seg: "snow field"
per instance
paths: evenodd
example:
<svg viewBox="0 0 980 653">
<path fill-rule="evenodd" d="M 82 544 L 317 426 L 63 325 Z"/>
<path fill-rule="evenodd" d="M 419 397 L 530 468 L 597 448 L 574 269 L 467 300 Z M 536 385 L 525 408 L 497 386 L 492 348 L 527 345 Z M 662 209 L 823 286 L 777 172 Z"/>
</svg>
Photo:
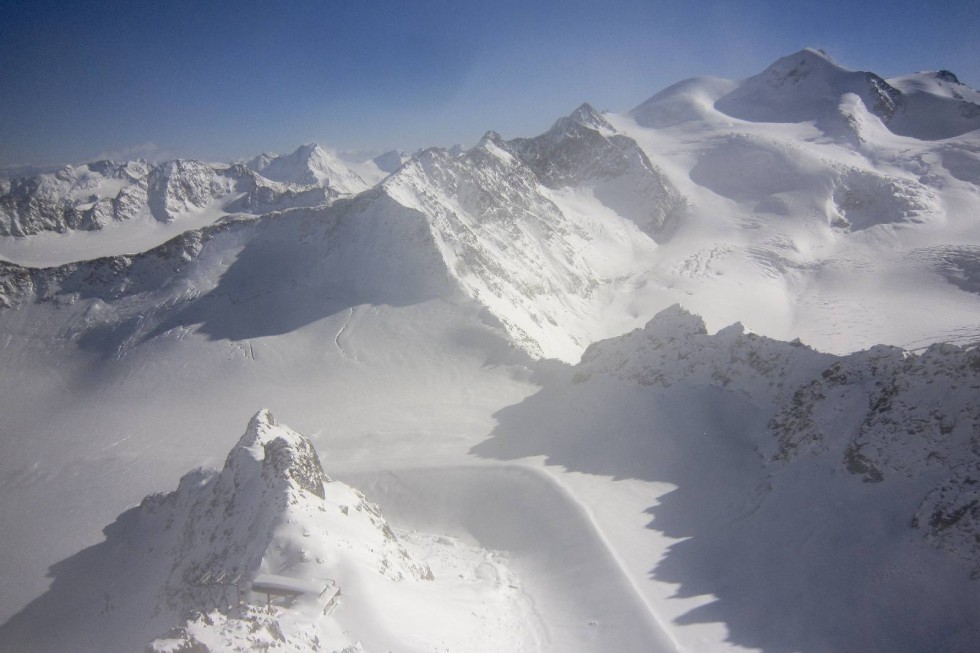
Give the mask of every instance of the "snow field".
<svg viewBox="0 0 980 653">
<path fill-rule="evenodd" d="M 479 466 L 396 469 L 347 477 L 350 483 L 360 485 L 371 499 L 383 504 L 392 523 L 468 537 L 482 546 L 505 552 L 522 581 L 546 629 L 543 650 L 566 651 L 634 650 L 663 651 L 677 650 L 669 637 L 664 633 L 577 501 L 539 471 L 524 466 Z"/>
</svg>

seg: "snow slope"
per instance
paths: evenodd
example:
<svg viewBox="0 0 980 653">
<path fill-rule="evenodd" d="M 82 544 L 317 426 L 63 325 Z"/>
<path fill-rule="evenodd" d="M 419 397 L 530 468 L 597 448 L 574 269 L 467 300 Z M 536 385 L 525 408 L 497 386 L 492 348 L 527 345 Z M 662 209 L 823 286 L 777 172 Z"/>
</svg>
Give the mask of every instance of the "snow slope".
<svg viewBox="0 0 980 653">
<path fill-rule="evenodd" d="M 49 265 L 122 254 L 135 254 L 156 246 L 181 233 L 209 225 L 229 215 L 244 213 L 256 215 L 289 208 L 322 206 L 342 197 L 365 191 L 368 185 L 334 156 L 316 144 L 303 146 L 289 156 L 261 155 L 248 164 L 208 164 L 191 160 L 175 160 L 152 166 L 142 161 L 120 164 L 104 161 L 24 178 L 0 179 L 0 258 L 29 265 Z"/>
<path fill-rule="evenodd" d="M 913 121 L 926 130 L 936 112 L 916 109 L 910 99 L 917 92 L 946 101 L 967 102 L 944 96 L 927 85 L 918 91 L 900 80 L 894 88 L 873 74 L 846 70 L 818 51 L 806 50 L 779 60 L 760 75 L 738 82 L 703 77 L 676 84 L 624 115 L 605 116 L 620 132 L 633 138 L 689 202 L 688 211 L 675 236 L 658 250 L 658 267 L 648 282 L 687 291 L 673 296 L 704 317 L 712 330 L 740 320 L 757 332 L 784 339 L 800 338 L 822 350 L 843 353 L 884 343 L 907 347 L 944 339 L 967 341 L 979 339 L 977 294 L 966 290 L 961 275 L 942 262 L 948 255 L 966 263 L 977 244 L 978 179 L 974 172 L 980 123 L 956 137 L 939 140 L 910 128 L 892 130 L 894 120 Z"/>
<path fill-rule="evenodd" d="M 717 639 L 754 650 L 878 650 L 882 651 L 971 650 L 980 636 L 974 617 L 980 598 L 975 572 L 980 553 L 965 534 L 977 535 L 977 396 L 980 351 L 939 344 L 918 356 L 885 347 L 838 357 L 744 332 L 738 324 L 709 336 L 700 319 L 675 306 L 662 312 L 641 330 L 591 346 L 578 365 L 546 380 L 540 393 L 500 412 L 493 437 L 473 449 L 479 456 L 503 461 L 543 455 L 598 518 L 621 499 L 648 517 L 646 538 L 627 530 L 622 542 L 608 525 L 612 545 L 634 577 L 653 580 L 643 588 L 656 615 L 673 623 L 672 633 L 682 650 L 723 650 Z M 720 634 L 710 631 L 712 621 L 726 626 Z M 625 490 L 643 487 L 642 499 Z"/>
<path fill-rule="evenodd" d="M 137 580 L 99 573 L 87 561 L 114 554 L 143 496 L 168 489 L 188 468 L 219 466 L 255 406 L 270 406 L 328 456 L 330 472 L 390 507 L 393 529 L 410 557 L 447 580 L 437 612 L 467 631 L 425 630 L 427 598 L 381 575 L 350 573 L 363 601 L 344 603 L 317 627 L 334 648 L 394 649 L 411 632 L 417 650 L 948 650 L 976 649 L 977 565 L 976 348 L 980 335 L 980 134 L 969 115 L 976 96 L 945 71 L 889 80 L 844 68 L 808 49 L 745 81 L 699 78 L 675 84 L 625 115 L 599 114 L 585 104 L 537 138 L 507 140 L 491 132 L 469 151 L 430 148 L 352 182 L 317 146 L 227 166 L 176 161 L 123 180 L 141 164 L 90 164 L 26 181 L 0 180 L 1 206 L 44 228 L 0 241 L 0 329 L 0 570 L 0 636 L 16 641 L 51 636 L 49 650 L 63 650 L 71 612 L 60 607 L 83 596 L 93 642 L 119 635 L 138 648 L 154 637 L 158 651 L 230 637 L 242 649 L 313 631 L 303 610 L 209 609 L 188 616 L 172 605 L 150 623 L 131 616 L 169 583 L 169 563 L 135 539 L 159 574 L 131 591 L 95 588 Z M 132 216 L 88 229 L 81 215 L 145 187 Z M 171 500 L 183 516 L 221 483 L 193 475 Z M 290 575 L 276 564 L 248 572 Z M 282 545 L 309 539 L 285 529 Z M 185 550 L 188 564 L 213 550 Z M 241 560 L 261 555 L 246 545 Z"/>
<path fill-rule="evenodd" d="M 292 650 L 338 650 L 362 644 L 372 651 L 395 646 L 403 650 L 428 650 L 434 641 L 469 650 L 494 650 L 506 640 L 515 648 L 525 648 L 539 636 L 533 607 L 502 560 L 491 553 L 435 539 L 426 542 L 427 556 L 448 556 L 436 577 L 429 565 L 416 559 L 390 528 L 379 508 L 355 489 L 326 477 L 311 440 L 277 423 L 268 411 L 259 411 L 228 456 L 221 472 L 198 469 L 183 476 L 176 491 L 149 496 L 106 528 L 106 542 L 90 548 L 59 565 L 51 590 L 0 629 L 4 650 L 137 650 L 153 642 L 150 650 L 180 650 L 205 645 L 210 650 L 251 650 L 263 644 L 285 646 Z M 264 608 L 261 594 L 271 578 L 277 586 L 306 590 L 295 599 L 277 599 L 276 607 Z M 480 632 L 483 623 L 495 620 L 495 639 L 488 641 Z M 438 618 L 410 619 L 405 614 L 412 611 Z M 68 618 L 52 620 L 51 615 L 61 613 Z"/>
<path fill-rule="evenodd" d="M 426 216 L 445 265 L 467 294 L 486 306 L 513 338 L 533 355 L 574 360 L 588 342 L 637 319 L 620 305 L 623 289 L 636 283 L 636 275 L 654 255 L 656 243 L 642 232 L 635 222 L 607 208 L 590 188 L 553 190 L 542 184 L 531 168 L 497 134 L 488 134 L 479 145 L 459 157 L 442 150 L 428 150 L 383 182 L 382 189 L 397 202 Z"/>
<path fill-rule="evenodd" d="M 302 186 L 317 186 L 326 187 L 341 195 L 353 195 L 365 190 L 368 186 L 361 177 L 354 172 L 336 156 L 314 142 L 301 146 L 291 154 L 282 156 L 263 154 L 248 162 L 247 166 L 270 180 Z"/>
</svg>

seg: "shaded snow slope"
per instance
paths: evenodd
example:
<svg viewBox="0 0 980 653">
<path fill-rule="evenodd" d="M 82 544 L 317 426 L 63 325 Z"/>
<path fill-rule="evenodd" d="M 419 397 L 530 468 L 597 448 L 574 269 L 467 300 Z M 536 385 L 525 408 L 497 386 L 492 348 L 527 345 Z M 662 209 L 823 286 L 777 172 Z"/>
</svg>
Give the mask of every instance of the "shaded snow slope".
<svg viewBox="0 0 980 653">
<path fill-rule="evenodd" d="M 3 304 L 14 305 L 33 301 L 72 304 L 80 300 L 96 301 L 78 327 L 82 345 L 101 351 L 108 342 L 133 343 L 196 325 L 212 339 L 241 339 L 286 333 L 346 307 L 363 303 L 404 305 L 440 296 L 453 297 L 453 287 L 427 229 L 426 221 L 380 194 L 330 208 L 296 210 L 255 220 L 238 220 L 187 233 L 147 253 L 129 257 L 112 257 L 40 270 L 0 263 Z"/>
<path fill-rule="evenodd" d="M 393 173 L 412 157 L 407 152 L 400 150 L 390 150 L 376 157 L 371 160 L 379 170 L 387 174 Z"/>
<path fill-rule="evenodd" d="M 980 128 L 980 92 L 962 84 L 952 72 L 945 71 L 918 73 L 889 79 L 888 83 L 903 93 L 903 101 L 900 109 L 889 123 L 889 128 L 898 134 L 933 140 L 945 139 Z"/>
<path fill-rule="evenodd" d="M 979 350 L 940 345 L 917 356 L 885 347 L 838 358 L 802 346 L 745 333 L 736 325 L 710 336 L 700 319 L 676 307 L 659 314 L 644 329 L 591 346 L 576 367 L 546 379 L 540 393 L 500 412 L 493 437 L 473 449 L 481 457 L 506 460 L 543 455 L 547 464 L 570 476 L 569 484 L 593 490 L 582 500 L 598 514 L 614 505 L 591 478 L 611 475 L 618 483 L 645 482 L 649 534 L 645 548 L 629 553 L 638 542 L 613 539 L 631 562 L 633 573 L 655 581 L 645 588 L 655 612 L 672 624 L 671 632 L 683 650 L 724 650 L 726 645 L 706 643 L 712 624 L 723 624 L 727 645 L 767 651 L 864 650 L 868 651 L 973 650 L 980 638 L 973 614 L 980 603 L 980 588 L 972 577 L 979 562 L 976 477 Z"/>
<path fill-rule="evenodd" d="M 516 570 L 544 622 L 543 649 L 557 651 L 648 651 L 658 653 L 676 650 L 676 645 L 648 609 L 578 500 L 546 474 L 520 466 L 480 465 L 470 464 L 457 467 L 421 467 L 354 473 L 349 477 L 373 500 L 383 503 L 392 525 L 402 523 L 437 532 L 457 532 L 495 550 L 506 551 L 512 568 Z"/>
</svg>

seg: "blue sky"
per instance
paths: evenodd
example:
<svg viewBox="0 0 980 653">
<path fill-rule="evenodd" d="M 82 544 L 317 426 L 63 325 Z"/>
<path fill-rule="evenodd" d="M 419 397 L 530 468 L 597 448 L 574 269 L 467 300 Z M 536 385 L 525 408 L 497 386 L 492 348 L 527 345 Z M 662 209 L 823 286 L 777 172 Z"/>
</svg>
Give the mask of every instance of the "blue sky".
<svg viewBox="0 0 980 653">
<path fill-rule="evenodd" d="M 108 156 L 115 158 L 184 156 L 216 160 L 240 159 L 265 150 L 285 152 L 312 140 L 340 150 L 376 150 L 474 142 L 490 128 L 508 137 L 535 135 L 586 100 L 602 110 L 626 111 L 669 84 L 698 74 L 740 78 L 759 72 L 776 59 L 807 46 L 823 48 L 845 66 L 889 76 L 922 70 L 949 69 L 976 89 L 980 81 L 980 2 L 794 2 L 645 2 L 621 0 L 598 2 L 471 2 L 339 0 L 117 2 L 0 1 L 0 166 L 78 162 Z"/>
</svg>

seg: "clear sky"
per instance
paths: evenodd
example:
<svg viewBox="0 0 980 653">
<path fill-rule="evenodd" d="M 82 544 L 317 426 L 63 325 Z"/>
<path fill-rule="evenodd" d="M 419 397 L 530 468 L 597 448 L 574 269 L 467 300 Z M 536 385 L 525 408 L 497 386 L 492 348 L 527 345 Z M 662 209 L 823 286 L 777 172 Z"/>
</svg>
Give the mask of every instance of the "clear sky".
<svg viewBox="0 0 980 653">
<path fill-rule="evenodd" d="M 974 89 L 980 87 L 980 0 L 950 1 L 696 2 L 610 0 L 589 2 L 403 0 L 142 1 L 71 2 L 0 0 L 0 166 L 78 162 L 100 158 L 163 158 L 177 156 L 221 160 L 242 158 L 264 151 L 288 152 L 303 142 L 316 141 L 337 150 L 370 150 L 473 143 L 490 128 L 508 137 L 535 135 L 586 100 L 601 110 L 626 111 L 671 83 L 702 74 L 740 79 L 759 72 L 776 59 L 808 46 L 824 49 L 845 67 L 891 76 L 922 70 L 950 69 Z"/>
</svg>

